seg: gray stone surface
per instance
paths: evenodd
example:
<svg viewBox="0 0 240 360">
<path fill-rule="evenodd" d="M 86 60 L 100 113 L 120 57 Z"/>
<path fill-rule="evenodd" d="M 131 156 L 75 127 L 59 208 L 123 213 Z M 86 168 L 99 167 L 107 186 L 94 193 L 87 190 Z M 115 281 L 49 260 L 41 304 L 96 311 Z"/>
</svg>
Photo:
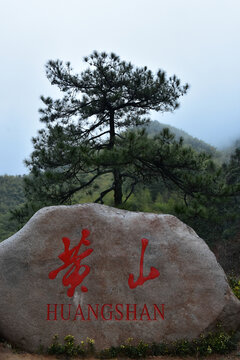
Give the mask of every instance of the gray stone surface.
<svg viewBox="0 0 240 360">
<path fill-rule="evenodd" d="M 213 330 L 219 319 L 226 328 L 237 329 L 240 325 L 240 303 L 230 290 L 224 273 L 213 254 L 203 240 L 199 238 L 193 230 L 173 216 L 130 212 L 96 204 L 82 204 L 84 205 L 49 207 L 38 211 L 20 231 L 0 244 L 0 335 L 28 350 L 36 350 L 40 344 L 47 346 L 52 342 L 53 334 L 59 334 L 61 340 L 68 334 L 74 335 L 78 341 L 84 340 L 88 337 L 95 339 L 97 348 L 102 348 L 123 343 L 129 337 L 147 342 L 196 337 L 205 331 Z M 58 273 L 54 280 L 49 278 L 49 273 L 65 263 L 57 257 L 64 251 L 63 237 L 67 237 L 71 240 L 70 249 L 78 245 L 83 229 L 87 229 L 91 232 L 87 238 L 91 244 L 81 246 L 78 255 L 90 248 L 94 250 L 81 261 L 81 265 L 90 266 L 90 272 L 76 288 L 73 296 L 69 297 L 67 293 L 69 287 L 63 285 L 62 280 L 68 270 L 70 278 L 77 270 L 74 263 Z M 143 269 L 143 277 L 138 278 L 143 237 L 149 241 L 144 254 Z M 112 320 L 104 320 L 101 315 L 101 309 L 104 304 L 112 304 Z M 47 304 L 51 304 L 50 311 L 54 310 L 57 303 L 57 320 L 53 320 L 54 312 L 49 314 L 51 320 L 47 320 Z M 91 313 L 88 321 L 88 303 L 95 309 L 99 307 L 98 319 Z M 134 275 L 134 281 L 139 280 L 139 285 L 131 289 L 128 282 L 130 273 Z M 130 320 L 127 320 L 127 304 L 131 304 L 129 310 L 137 309 L 136 320 L 132 320 L 134 314 L 129 315 Z M 164 306 L 164 321 L 157 311 L 154 318 L 154 303 L 162 311 Z M 68 318 L 68 307 L 71 311 L 69 320 L 61 320 L 61 304 L 65 304 L 63 317 Z M 102 315 L 107 319 L 111 317 L 110 307 L 106 305 Z M 152 266 L 155 270 L 155 278 L 146 280 Z M 80 275 L 88 268 L 82 266 L 79 270 Z M 149 312 L 149 321 L 144 305 L 145 303 Z M 80 315 L 80 304 L 84 319 Z"/>
</svg>

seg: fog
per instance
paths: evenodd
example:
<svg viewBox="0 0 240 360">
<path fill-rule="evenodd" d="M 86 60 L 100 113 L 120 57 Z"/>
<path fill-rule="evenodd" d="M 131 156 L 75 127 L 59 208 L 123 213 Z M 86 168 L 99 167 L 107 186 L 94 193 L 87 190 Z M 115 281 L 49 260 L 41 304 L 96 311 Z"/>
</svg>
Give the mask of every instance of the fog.
<svg viewBox="0 0 240 360">
<path fill-rule="evenodd" d="M 60 59 L 64 61 L 70 61 L 77 72 L 83 68 L 83 57 L 90 54 L 93 50 L 111 52 L 115 52 L 124 60 L 130 61 L 137 66 L 147 65 L 151 70 L 156 71 L 160 68 L 166 71 L 168 75 L 176 74 L 183 82 L 191 84 L 188 94 L 181 98 L 181 107 L 173 113 L 161 114 L 152 114 L 153 119 L 175 126 L 215 146 L 221 147 L 229 144 L 240 136 L 240 104 L 239 100 L 240 86 L 239 78 L 240 74 L 240 25 L 239 18 L 240 2 L 236 0 L 167 0 L 130 0 L 106 0 L 86 2 L 81 0 L 20 0 L 1 1 L 0 26 L 1 69 L 0 106 L 0 174 L 22 174 L 27 172 L 22 161 L 29 156 L 32 150 L 31 139 L 43 125 L 39 121 L 38 110 L 41 106 L 40 95 L 58 96 L 57 91 L 49 84 L 45 74 L 44 66 L 49 59 Z"/>
</svg>

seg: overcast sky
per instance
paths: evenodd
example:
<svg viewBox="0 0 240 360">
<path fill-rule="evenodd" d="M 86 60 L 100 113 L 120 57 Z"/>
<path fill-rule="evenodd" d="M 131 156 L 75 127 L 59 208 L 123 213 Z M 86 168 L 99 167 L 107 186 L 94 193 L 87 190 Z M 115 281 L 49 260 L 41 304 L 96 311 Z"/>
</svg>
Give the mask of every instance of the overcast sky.
<svg viewBox="0 0 240 360">
<path fill-rule="evenodd" d="M 168 75 L 176 74 L 182 82 L 191 84 L 188 94 L 181 98 L 181 107 L 172 114 L 154 114 L 153 118 L 165 123 L 178 127 L 199 138 L 216 146 L 226 145 L 240 136 L 240 0 L 234 0 L 48 0 L 0 0 L 0 45 L 1 55 L 0 80 L 0 174 L 22 174 L 27 172 L 22 160 L 28 157 L 32 150 L 31 139 L 43 125 L 39 121 L 38 110 L 41 106 L 40 95 L 56 96 L 56 92 L 48 82 L 45 75 L 45 64 L 50 59 L 58 59 L 71 62 L 76 71 L 81 71 L 83 67 L 83 57 L 90 54 L 93 50 L 110 52 L 114 52 L 124 59 L 138 66 L 146 65 L 155 72 L 160 68 L 166 71 Z"/>
</svg>

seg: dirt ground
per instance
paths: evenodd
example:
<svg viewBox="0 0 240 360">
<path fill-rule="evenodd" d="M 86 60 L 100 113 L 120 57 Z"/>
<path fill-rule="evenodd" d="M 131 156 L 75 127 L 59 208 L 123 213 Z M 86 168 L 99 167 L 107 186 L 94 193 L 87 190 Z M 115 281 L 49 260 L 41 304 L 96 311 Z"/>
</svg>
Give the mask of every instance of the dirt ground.
<svg viewBox="0 0 240 360">
<path fill-rule="evenodd" d="M 22 352 L 17 352 L 14 350 L 8 345 L 0 344 L 0 360 L 57 360 L 64 359 L 64 357 L 58 357 L 47 355 L 41 355 L 33 354 Z M 202 357 L 201 359 L 214 360 L 240 360 L 240 342 L 238 345 L 238 349 L 230 354 L 226 355 L 210 355 L 206 357 Z M 151 360 L 182 360 L 185 358 L 181 357 L 173 357 L 163 356 L 160 356 L 156 357 L 151 357 Z M 196 357 L 187 357 L 184 359 L 191 360 L 196 360 Z M 93 358 L 89 358 L 86 360 L 96 360 Z M 80 359 L 82 360 L 82 358 L 74 358 L 75 360 Z M 150 360 L 150 357 L 149 359 L 147 358 L 146 360 Z"/>
</svg>

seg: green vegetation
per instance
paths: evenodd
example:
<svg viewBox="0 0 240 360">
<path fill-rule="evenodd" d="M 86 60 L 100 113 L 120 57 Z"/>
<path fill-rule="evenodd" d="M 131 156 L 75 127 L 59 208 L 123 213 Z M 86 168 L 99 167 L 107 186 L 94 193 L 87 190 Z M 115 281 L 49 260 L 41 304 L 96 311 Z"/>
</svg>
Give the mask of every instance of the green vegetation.
<svg viewBox="0 0 240 360">
<path fill-rule="evenodd" d="M 18 228 L 18 224 L 17 221 L 12 219 L 10 211 L 14 209 L 17 206 L 23 204 L 25 200 L 23 184 L 23 177 L 19 176 L 11 176 L 5 175 L 0 177 L 0 241 L 5 239 L 15 233 Z"/>
<path fill-rule="evenodd" d="M 228 280 L 233 292 L 238 299 L 240 300 L 240 279 L 233 275 L 230 275 L 228 278 Z"/>
<path fill-rule="evenodd" d="M 190 355 L 195 356 L 205 356 L 213 353 L 226 354 L 235 349 L 237 344 L 237 337 L 233 332 L 229 334 L 222 330 L 220 325 L 216 332 L 212 332 L 190 341 L 184 339 L 169 343 L 155 343 L 149 344 L 142 341 L 136 343 L 133 338 L 129 338 L 126 343 L 116 347 L 114 346 L 104 349 L 97 353 L 94 346 L 94 340 L 87 338 L 86 344 L 82 341 L 76 345 L 74 336 L 68 334 L 64 339 L 64 344 L 60 344 L 57 335 L 54 336 L 52 345 L 48 349 L 48 354 L 67 355 L 69 358 L 79 356 L 86 357 L 84 356 L 94 355 L 101 359 L 108 359 L 120 357 L 137 359 L 135 358 L 143 358 L 151 356 L 169 355 L 172 356 L 186 356 Z"/>
<path fill-rule="evenodd" d="M 52 355 L 56 354 L 57 355 L 65 355 L 68 357 L 82 356 L 83 357 L 96 354 L 95 353 L 95 349 L 94 345 L 95 341 L 93 339 L 87 338 L 85 344 L 83 340 L 77 345 L 75 344 L 75 340 L 74 336 L 70 335 L 67 335 L 64 339 L 64 344 L 60 344 L 58 339 L 58 335 L 54 335 L 53 340 L 53 342 L 47 350 L 48 354 Z"/>
</svg>

